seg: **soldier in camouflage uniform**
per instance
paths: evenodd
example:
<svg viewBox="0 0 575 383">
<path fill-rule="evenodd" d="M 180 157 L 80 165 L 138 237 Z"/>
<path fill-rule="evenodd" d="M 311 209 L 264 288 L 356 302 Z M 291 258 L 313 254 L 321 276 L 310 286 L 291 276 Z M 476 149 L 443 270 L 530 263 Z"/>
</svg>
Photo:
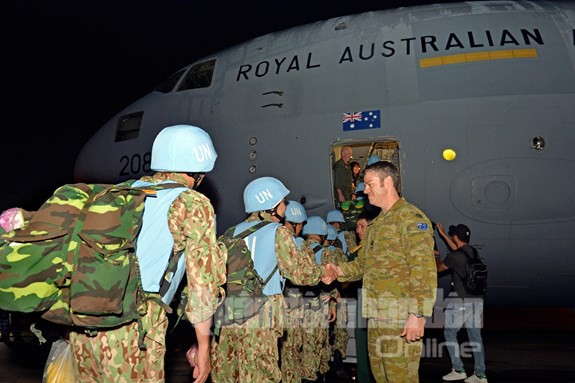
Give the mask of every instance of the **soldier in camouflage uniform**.
<svg viewBox="0 0 575 383">
<path fill-rule="evenodd" d="M 209 136 L 201 128 L 185 125 L 166 127 L 156 137 L 152 150 L 151 168 L 158 172 L 142 180 L 157 183 L 169 180 L 189 187 L 172 202 L 166 220 L 173 239 L 173 251 L 184 251 L 189 299 L 185 314 L 194 326 L 199 348 L 194 361 L 196 366 L 193 372 L 196 383 L 206 382 L 210 372 L 209 347 L 211 320 L 224 292 L 221 286 L 225 283 L 226 251 L 217 245 L 216 239 L 214 210 L 208 198 L 194 190 L 201 182 L 205 173 L 212 170 L 217 156 Z M 164 358 L 166 351 L 165 339 L 168 322 L 165 310 L 157 301 L 150 299 L 147 303 L 147 312 L 142 318 L 142 329 L 136 321 L 117 328 L 92 334 L 74 330 L 70 332 L 70 344 L 73 352 L 76 381 L 100 383 L 109 382 L 164 382 Z M 145 334 L 144 342 L 146 349 L 139 349 L 139 338 Z"/>
<path fill-rule="evenodd" d="M 280 181 L 272 177 L 261 177 L 249 182 L 244 191 L 244 204 L 246 213 L 250 214 L 246 220 L 238 225 L 238 230 L 244 230 L 250 223 L 264 221 L 273 222 L 246 237 L 247 243 L 254 258 L 254 266 L 263 279 L 267 278 L 276 263 L 278 267 L 263 290 L 268 299 L 256 316 L 249 319 L 241 325 L 235 324 L 222 326 L 220 335 L 214 338 L 212 345 L 213 368 L 211 378 L 214 383 L 251 382 L 263 383 L 280 381 L 282 377 L 278 362 L 279 358 L 278 339 L 283 335 L 285 324 L 285 301 L 283 293 L 283 287 L 286 278 L 298 285 L 316 285 L 325 273 L 325 266 L 316 265 L 310 257 L 301 255 L 294 240 L 293 233 L 284 226 L 272 224 L 283 221 L 286 208 L 285 198 L 290 192 Z M 257 241 L 252 237 L 257 235 Z"/>
<path fill-rule="evenodd" d="M 337 288 L 340 296 L 337 302 L 336 315 L 336 320 L 330 328 L 330 338 L 333 337 L 332 351 L 333 359 L 333 368 L 337 376 L 346 380 L 349 376 L 344 367 L 343 361 L 346 357 L 346 352 L 349 336 L 347 328 L 348 316 L 348 306 L 343 284 L 338 282 L 333 287 Z M 328 232 L 325 244 L 332 252 L 333 258 L 329 261 L 338 264 L 347 261 L 347 257 L 341 248 L 333 245 L 337 238 L 337 231 L 333 225 L 327 224 Z"/>
<path fill-rule="evenodd" d="M 284 335 L 280 341 L 281 348 L 280 352 L 282 379 L 282 383 L 301 383 L 301 355 L 303 339 L 303 325 L 304 307 L 303 294 L 300 286 L 293 284 L 290 280 L 286 280 L 286 286 L 284 292 L 286 303 L 286 317 L 287 323 Z M 300 235 L 304 224 L 307 219 L 307 214 L 303 205 L 295 201 L 287 201 L 284 226 L 294 233 L 294 239 L 298 248 L 303 256 L 307 255 L 310 259 L 309 263 L 315 263 L 314 255 L 309 246 Z"/>
<path fill-rule="evenodd" d="M 433 247 L 433 229 L 429 220 L 422 211 L 399 196 L 397 189 L 398 171 L 394 165 L 386 161 L 379 161 L 367 167 L 364 180 L 369 201 L 383 210 L 368 226 L 362 246 L 356 259 L 345 264 L 337 265 L 328 265 L 328 269 L 334 271 L 333 277 L 338 276 L 340 281 L 357 280 L 363 277 L 363 295 L 362 312 L 363 316 L 368 318 L 368 341 L 369 357 L 373 374 L 377 382 L 419 382 L 418 373 L 425 323 L 425 316 L 431 316 L 436 297 L 437 281 Z"/>
<path fill-rule="evenodd" d="M 304 293 L 305 306 L 304 311 L 302 361 L 302 382 L 311 382 L 324 379 L 326 374 L 329 370 L 329 362 L 331 358 L 331 349 L 329 343 L 329 324 L 336 320 L 336 303 L 340 296 L 336 288 L 321 284 L 317 286 L 305 288 Z M 304 241 L 313 250 L 316 264 L 326 264 L 334 261 L 334 253 L 323 244 L 327 236 L 327 225 L 322 217 L 316 216 L 309 217 L 303 229 Z"/>
</svg>

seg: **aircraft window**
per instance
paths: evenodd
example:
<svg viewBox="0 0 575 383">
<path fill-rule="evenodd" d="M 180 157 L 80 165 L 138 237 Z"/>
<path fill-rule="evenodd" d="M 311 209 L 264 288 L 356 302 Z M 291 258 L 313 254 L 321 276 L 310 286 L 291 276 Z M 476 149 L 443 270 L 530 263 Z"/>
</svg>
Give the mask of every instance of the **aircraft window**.
<svg viewBox="0 0 575 383">
<path fill-rule="evenodd" d="M 191 89 L 205 88 L 211 85 L 216 60 L 212 59 L 204 62 L 193 65 L 189 70 L 181 83 L 178 88 L 178 91 L 190 90 Z"/>
<path fill-rule="evenodd" d="M 168 93 L 171 92 L 174 88 L 176 84 L 182 76 L 186 69 L 182 69 L 169 77 L 169 78 L 163 81 L 160 85 L 155 88 L 155 92 L 156 91 L 164 93 Z"/>
<path fill-rule="evenodd" d="M 143 116 L 143 111 L 121 116 L 118 120 L 117 127 L 116 131 L 115 142 L 118 142 L 137 138 L 139 134 L 140 129 Z"/>
</svg>

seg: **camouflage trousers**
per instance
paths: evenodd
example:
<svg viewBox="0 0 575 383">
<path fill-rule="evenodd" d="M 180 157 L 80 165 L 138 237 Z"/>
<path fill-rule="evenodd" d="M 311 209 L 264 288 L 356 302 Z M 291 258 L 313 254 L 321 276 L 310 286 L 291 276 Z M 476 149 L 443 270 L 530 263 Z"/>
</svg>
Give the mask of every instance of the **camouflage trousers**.
<svg viewBox="0 0 575 383">
<path fill-rule="evenodd" d="M 341 298 L 337 305 L 337 316 L 336 321 L 333 328 L 334 336 L 333 350 L 339 350 L 341 353 L 343 358 L 346 358 L 346 353 L 347 345 L 349 340 L 349 336 L 347 327 L 348 317 L 348 311 L 347 302 L 345 298 Z"/>
<path fill-rule="evenodd" d="M 400 336 L 403 330 L 405 323 L 404 321 L 391 321 L 375 320 L 370 318 L 368 321 L 368 344 L 369 358 L 372 372 L 374 377 L 378 383 L 419 383 L 419 378 L 418 373 L 422 348 L 422 340 L 412 343 L 407 343 L 404 338 Z"/>
<path fill-rule="evenodd" d="M 301 307 L 286 310 L 287 320 L 287 325 L 283 337 L 280 342 L 281 346 L 280 352 L 282 379 L 282 383 L 301 383 L 301 357 L 303 338 L 303 321 L 304 309 L 302 305 Z"/>
<path fill-rule="evenodd" d="M 148 312 L 142 319 L 143 328 L 148 331 L 144 340 L 147 350 L 139 350 L 138 343 L 140 333 L 137 321 L 115 329 L 104 331 L 99 331 L 93 336 L 83 332 L 72 331 L 69 336 L 70 344 L 74 359 L 74 367 L 77 382 L 110 383 L 141 382 L 164 382 L 164 357 L 166 352 L 165 337 L 168 324 L 168 320 L 164 309 L 149 300 L 148 305 Z"/>
<path fill-rule="evenodd" d="M 320 310 L 315 311 L 306 307 L 304 311 L 303 336 L 303 340 L 301 360 L 301 371 L 302 379 L 316 380 L 317 376 L 316 373 L 325 374 L 329 369 L 329 361 L 331 358 L 331 349 L 329 343 L 329 328 L 328 317 L 329 305 L 323 304 Z"/>
<path fill-rule="evenodd" d="M 212 338 L 211 349 L 212 359 L 211 382 L 216 383 L 254 382 L 263 383 L 276 383 L 281 381 L 281 373 L 278 362 L 279 358 L 278 342 L 284 331 L 285 316 L 283 295 L 272 295 L 264 305 L 257 316 L 249 319 L 243 325 L 234 324 L 222 327 L 219 336 Z"/>
</svg>

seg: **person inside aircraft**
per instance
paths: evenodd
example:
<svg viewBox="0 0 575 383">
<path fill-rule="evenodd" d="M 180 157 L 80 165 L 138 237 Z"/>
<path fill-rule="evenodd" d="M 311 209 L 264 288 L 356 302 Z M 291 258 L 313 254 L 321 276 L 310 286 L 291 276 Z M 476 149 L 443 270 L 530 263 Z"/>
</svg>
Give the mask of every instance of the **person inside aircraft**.
<svg viewBox="0 0 575 383">
<path fill-rule="evenodd" d="M 361 179 L 360 177 L 361 173 L 361 168 L 360 164 L 356 161 L 351 161 L 349 164 L 350 167 L 352 172 L 352 186 L 354 191 Z"/>
<path fill-rule="evenodd" d="M 341 149 L 341 158 L 335 162 L 333 166 L 334 178 L 334 189 L 336 200 L 339 204 L 352 198 L 352 171 L 350 165 L 350 161 L 352 157 L 352 148 L 349 146 L 343 146 Z"/>
</svg>

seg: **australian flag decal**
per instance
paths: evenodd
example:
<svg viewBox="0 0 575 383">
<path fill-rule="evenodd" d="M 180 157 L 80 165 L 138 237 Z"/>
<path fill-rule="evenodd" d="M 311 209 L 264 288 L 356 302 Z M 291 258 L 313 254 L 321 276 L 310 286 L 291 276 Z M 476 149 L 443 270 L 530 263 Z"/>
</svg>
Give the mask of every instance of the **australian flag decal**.
<svg viewBox="0 0 575 383">
<path fill-rule="evenodd" d="M 427 223 L 417 223 L 417 228 L 420 230 L 427 230 L 428 228 L 428 227 Z"/>
<path fill-rule="evenodd" d="M 380 119 L 380 110 L 373 110 L 371 111 L 353 112 L 347 113 L 343 113 L 343 119 L 342 117 L 343 127 L 343 131 L 350 131 L 359 130 L 381 128 Z"/>
</svg>

